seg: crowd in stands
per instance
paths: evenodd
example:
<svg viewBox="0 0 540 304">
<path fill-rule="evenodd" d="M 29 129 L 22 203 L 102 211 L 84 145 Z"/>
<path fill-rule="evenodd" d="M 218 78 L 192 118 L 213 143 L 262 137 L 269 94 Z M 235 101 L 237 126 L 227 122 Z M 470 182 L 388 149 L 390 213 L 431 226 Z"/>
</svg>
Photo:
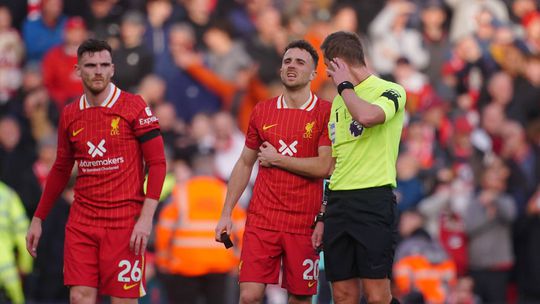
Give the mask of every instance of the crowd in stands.
<svg viewBox="0 0 540 304">
<path fill-rule="evenodd" d="M 32 217 L 55 156 L 58 118 L 64 106 L 80 97 L 83 87 L 75 72 L 77 46 L 89 36 L 106 40 L 113 46 L 114 82 L 123 90 L 142 95 L 159 119 L 166 148 L 169 172 L 162 196 L 162 209 L 180 199 L 178 190 L 203 175 L 215 178 L 208 182 L 226 183 L 242 147 L 250 113 L 257 102 L 280 94 L 279 70 L 283 49 L 292 39 L 305 39 L 318 48 L 326 35 L 337 30 L 357 31 L 365 44 L 368 66 L 377 74 L 400 84 L 407 90 L 407 112 L 398 161 L 398 184 L 396 192 L 401 219 L 400 236 L 395 259 L 393 292 L 405 303 L 540 303 L 540 3 L 536 0 L 207 0 L 16 0 L 0 0 L 0 181 L 18 194 L 28 218 Z M 24 294 L 29 303 L 67 302 L 68 290 L 62 286 L 62 236 L 73 194 L 71 187 L 59 200 L 44 226 L 44 233 L 32 273 L 23 272 Z M 167 294 L 167 275 L 174 274 L 162 256 L 174 247 L 170 236 L 156 235 L 155 262 L 148 261 L 149 294 L 142 302 L 164 304 Z M 311 88 L 320 98 L 332 100 L 336 92 L 320 62 Z M 217 271 L 227 275 L 230 301 L 234 302 L 236 260 L 229 268 Z M 177 214 L 171 207 L 156 217 L 157 233 L 172 229 L 164 222 Z M 269 290 L 267 303 L 280 303 L 283 294 Z M 247 191 L 240 205 L 246 209 L 250 197 Z M 0 207 L 11 202 L 0 197 Z M 199 193 L 213 188 L 201 185 Z M 221 208 L 203 199 L 210 208 Z M 322 304 L 329 299 L 318 297 Z"/>
</svg>

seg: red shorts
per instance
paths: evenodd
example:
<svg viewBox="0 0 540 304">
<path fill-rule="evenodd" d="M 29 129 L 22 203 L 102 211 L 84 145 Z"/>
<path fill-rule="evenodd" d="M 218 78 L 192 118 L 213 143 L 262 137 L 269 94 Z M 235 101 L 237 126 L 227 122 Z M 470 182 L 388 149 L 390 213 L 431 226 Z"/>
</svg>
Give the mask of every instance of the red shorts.
<svg viewBox="0 0 540 304">
<path fill-rule="evenodd" d="M 92 227 L 75 223 L 69 223 L 66 227 L 64 254 L 64 284 L 68 286 L 86 286 L 98 288 L 99 294 L 108 295 L 121 298 L 138 298 L 145 295 L 145 255 L 135 255 L 129 248 L 129 242 L 133 228 L 108 228 Z"/>
<path fill-rule="evenodd" d="M 313 295 L 317 293 L 317 283 L 319 271 L 319 256 L 313 248 L 311 242 L 311 237 L 308 235 L 302 235 L 276 231 L 270 231 L 255 227 L 246 227 L 243 238 L 243 246 L 239 270 L 239 282 L 254 282 L 268 284 L 278 284 L 281 267 L 283 267 L 282 278 L 282 287 L 292 294 L 299 295 Z"/>
</svg>

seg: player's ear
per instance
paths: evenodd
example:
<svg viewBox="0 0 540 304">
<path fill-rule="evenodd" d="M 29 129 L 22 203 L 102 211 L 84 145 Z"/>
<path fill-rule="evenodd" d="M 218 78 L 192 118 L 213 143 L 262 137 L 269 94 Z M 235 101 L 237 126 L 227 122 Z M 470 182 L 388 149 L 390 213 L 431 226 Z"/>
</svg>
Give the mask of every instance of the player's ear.
<svg viewBox="0 0 540 304">
<path fill-rule="evenodd" d="M 310 80 L 312 80 L 316 77 L 317 73 L 316 70 L 313 70 L 310 75 Z"/>
<path fill-rule="evenodd" d="M 79 77 L 81 77 L 81 70 L 79 65 L 77 63 L 76 65 L 75 63 L 74 68 L 76 72 L 76 75 Z"/>
<path fill-rule="evenodd" d="M 112 73 L 111 77 L 113 77 L 115 72 L 115 65 L 114 64 L 110 65 L 112 66 Z"/>
</svg>

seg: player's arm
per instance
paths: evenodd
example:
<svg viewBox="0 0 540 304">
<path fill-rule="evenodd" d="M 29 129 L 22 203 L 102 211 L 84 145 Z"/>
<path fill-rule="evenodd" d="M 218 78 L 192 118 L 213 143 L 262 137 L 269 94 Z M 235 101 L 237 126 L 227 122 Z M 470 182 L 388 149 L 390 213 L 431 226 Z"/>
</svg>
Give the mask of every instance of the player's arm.
<svg viewBox="0 0 540 304">
<path fill-rule="evenodd" d="M 332 165 L 331 146 L 319 146 L 318 151 L 318 155 L 315 157 L 299 158 L 287 156 L 280 153 L 268 142 L 264 142 L 261 146 L 258 154 L 258 158 L 262 165 L 270 166 L 274 166 L 302 176 L 313 178 L 325 178 L 329 176 L 331 171 Z"/>
<path fill-rule="evenodd" d="M 226 232 L 230 235 L 232 231 L 232 223 L 231 218 L 232 212 L 238 200 L 245 189 L 249 181 L 253 167 L 257 159 L 257 151 L 249 148 L 245 145 L 240 157 L 236 163 L 231 174 L 228 184 L 227 192 L 224 205 L 222 210 L 221 217 L 215 229 L 215 237 L 216 241 L 221 242 L 221 233 Z"/>
<path fill-rule="evenodd" d="M 152 227 L 154 214 L 157 207 L 166 173 L 166 165 L 164 153 L 164 144 L 159 129 L 153 129 L 138 137 L 145 163 L 148 168 L 148 180 L 146 196 L 140 215 L 134 227 L 130 240 L 130 249 L 136 254 L 143 254 L 146 248 Z"/>
<path fill-rule="evenodd" d="M 344 89 L 340 92 L 348 110 L 352 117 L 363 126 L 368 127 L 372 127 L 376 125 L 384 123 L 386 120 L 386 116 L 384 111 L 378 105 L 372 104 L 358 97 L 354 90 L 354 86 L 351 86 L 346 89 Z M 334 58 L 329 64 L 327 72 L 332 78 L 335 85 L 340 89 L 340 85 L 345 82 L 350 82 L 352 78 L 349 67 L 345 61 L 339 58 Z"/>
<path fill-rule="evenodd" d="M 41 234 L 41 229 L 42 221 L 46 218 L 56 201 L 63 191 L 69 180 L 74 162 L 74 157 L 70 147 L 68 134 L 63 122 L 63 118 L 61 118 L 58 133 L 58 145 L 56 159 L 47 177 L 46 184 L 36 210 L 30 224 L 26 237 L 26 245 L 27 249 L 32 256 L 36 258 L 37 252 L 37 248 Z"/>
</svg>

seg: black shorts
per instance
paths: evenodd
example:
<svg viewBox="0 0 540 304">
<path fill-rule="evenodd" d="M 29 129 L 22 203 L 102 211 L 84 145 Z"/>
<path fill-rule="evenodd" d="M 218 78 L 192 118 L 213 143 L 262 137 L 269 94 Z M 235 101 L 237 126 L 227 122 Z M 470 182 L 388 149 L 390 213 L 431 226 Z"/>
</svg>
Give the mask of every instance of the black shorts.
<svg viewBox="0 0 540 304">
<path fill-rule="evenodd" d="M 329 281 L 339 281 L 354 278 L 382 279 L 391 277 L 394 254 L 398 236 L 397 229 L 397 221 L 398 217 L 395 197 L 390 186 L 379 187 L 355 190 L 337 191 L 331 191 L 326 212 L 325 226 L 323 238 L 325 266 L 326 276 Z"/>
</svg>

